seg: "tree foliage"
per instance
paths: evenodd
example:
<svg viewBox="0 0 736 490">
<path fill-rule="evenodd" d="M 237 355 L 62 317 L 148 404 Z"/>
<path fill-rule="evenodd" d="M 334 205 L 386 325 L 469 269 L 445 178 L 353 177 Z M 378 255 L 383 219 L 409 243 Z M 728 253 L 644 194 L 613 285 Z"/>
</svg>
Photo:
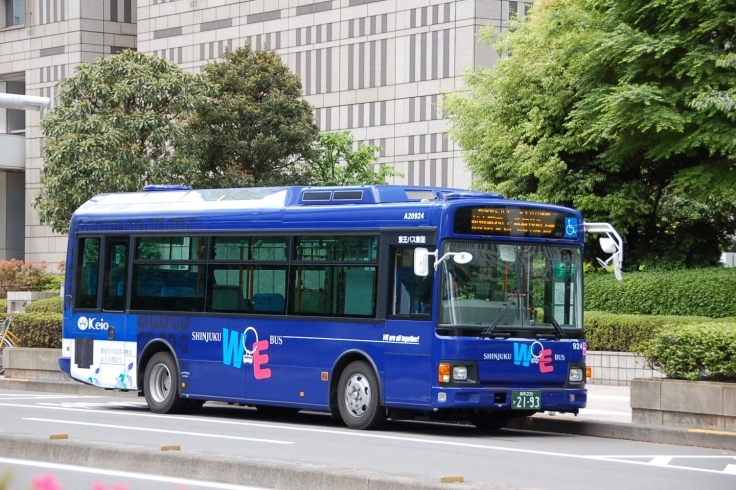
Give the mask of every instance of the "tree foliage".
<svg viewBox="0 0 736 490">
<path fill-rule="evenodd" d="M 66 233 L 74 210 L 94 195 L 104 192 L 138 191 L 147 183 L 188 183 L 188 168 L 176 159 L 172 142 L 179 139 L 180 122 L 192 108 L 201 87 L 196 78 L 183 72 L 174 64 L 164 59 L 127 50 L 116 56 L 101 58 L 92 63 L 78 66 L 75 75 L 60 82 L 56 106 L 42 119 L 44 166 L 41 173 L 42 189 L 32 203 L 38 211 L 41 222 L 50 224 L 55 232 Z"/>
<path fill-rule="evenodd" d="M 497 37 L 488 29 L 484 34 L 505 55 L 493 69 L 467 74 L 467 89 L 448 98 L 445 106 L 455 126 L 452 135 L 464 149 L 467 161 L 484 186 L 511 197 L 546 201 L 573 206 L 584 212 L 588 221 L 612 221 L 626 239 L 630 267 L 643 264 L 689 266 L 715 264 L 720 250 L 735 230 L 736 200 L 736 119 L 733 102 L 736 84 L 736 3 L 714 0 L 538 0 L 528 17 L 516 25 L 506 37 Z"/>
<path fill-rule="evenodd" d="M 353 151 L 354 141 L 352 134 L 348 132 L 328 132 L 319 135 L 317 144 L 310 159 L 300 169 L 302 179 L 301 183 L 319 186 L 330 186 L 386 184 L 386 179 L 393 176 L 400 175 L 391 166 L 382 166 L 375 172 L 374 167 L 378 160 L 374 154 L 382 149 L 378 146 L 360 144 L 357 149 Z"/>
<path fill-rule="evenodd" d="M 200 186 L 256 186 L 295 183 L 298 179 L 296 172 L 297 166 L 309 157 L 318 134 L 311 106 L 302 98 L 300 77 L 290 72 L 276 52 L 261 50 L 252 51 L 247 44 L 233 52 L 224 53 L 223 60 L 205 65 L 203 78 L 209 89 L 208 96 L 199 100 L 186 129 L 187 137 L 181 146 L 192 163 L 198 167 L 201 181 L 193 184 Z"/>
</svg>

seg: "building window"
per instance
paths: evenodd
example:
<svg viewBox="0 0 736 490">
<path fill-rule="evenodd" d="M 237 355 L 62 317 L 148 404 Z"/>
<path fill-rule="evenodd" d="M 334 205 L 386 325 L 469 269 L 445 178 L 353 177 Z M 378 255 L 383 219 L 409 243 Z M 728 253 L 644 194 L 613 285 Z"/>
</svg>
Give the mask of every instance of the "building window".
<svg viewBox="0 0 736 490">
<path fill-rule="evenodd" d="M 4 15 L 2 19 L 3 23 L 2 27 L 5 28 L 25 24 L 25 0 L 0 0 L 0 9 L 4 11 Z"/>
</svg>

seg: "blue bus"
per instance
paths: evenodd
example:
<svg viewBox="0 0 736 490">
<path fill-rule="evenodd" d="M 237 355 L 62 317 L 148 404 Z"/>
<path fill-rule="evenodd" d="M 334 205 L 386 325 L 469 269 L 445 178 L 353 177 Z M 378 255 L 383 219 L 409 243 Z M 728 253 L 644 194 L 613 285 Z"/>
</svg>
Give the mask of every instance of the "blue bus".
<svg viewBox="0 0 736 490">
<path fill-rule="evenodd" d="M 445 188 L 381 185 L 345 187 L 291 187 L 197 190 L 179 186 L 149 186 L 142 192 L 97 195 L 78 209 L 71 220 L 66 271 L 61 369 L 75 380 L 106 389 L 140 392 L 154 413 L 192 413 L 209 400 L 249 405 L 268 414 L 313 410 L 329 412 L 353 429 L 376 429 L 387 419 L 464 420 L 484 429 L 499 429 L 513 419 L 544 411 L 575 412 L 586 406 L 586 346 L 583 330 L 583 217 L 571 208 L 506 199 L 496 194 Z"/>
</svg>

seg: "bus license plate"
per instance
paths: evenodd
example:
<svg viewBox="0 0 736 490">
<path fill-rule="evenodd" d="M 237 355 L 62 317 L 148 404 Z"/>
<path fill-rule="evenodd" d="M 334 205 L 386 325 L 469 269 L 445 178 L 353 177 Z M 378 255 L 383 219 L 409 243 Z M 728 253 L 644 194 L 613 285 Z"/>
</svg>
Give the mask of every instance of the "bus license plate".
<svg viewBox="0 0 736 490">
<path fill-rule="evenodd" d="M 537 390 L 524 391 L 518 390 L 512 390 L 512 409 L 539 409 L 541 406 L 541 391 Z"/>
</svg>

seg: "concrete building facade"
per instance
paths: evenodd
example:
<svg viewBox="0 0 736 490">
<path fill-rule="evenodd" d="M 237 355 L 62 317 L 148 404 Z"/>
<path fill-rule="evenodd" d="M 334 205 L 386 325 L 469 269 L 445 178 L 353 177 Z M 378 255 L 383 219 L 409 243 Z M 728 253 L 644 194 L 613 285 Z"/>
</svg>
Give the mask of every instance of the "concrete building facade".
<svg viewBox="0 0 736 490">
<path fill-rule="evenodd" d="M 378 165 L 391 165 L 403 175 L 392 183 L 470 187 L 473 181 L 458 148 L 448 137 L 448 121 L 441 112 L 442 96 L 459 87 L 464 70 L 491 65 L 497 57 L 491 48 L 477 42 L 478 28 L 490 24 L 500 30 L 506 28 L 511 17 L 525 13 L 532 4 L 505 0 L 19 0 L 0 0 L 0 92 L 54 97 L 57 83 L 72 74 L 78 65 L 131 48 L 147 54 L 166 58 L 195 74 L 207 63 L 216 60 L 224 51 L 250 43 L 252 49 L 274 49 L 302 80 L 304 97 L 313 105 L 316 122 L 322 131 L 351 131 L 356 141 L 381 146 Z M 0 108 L 0 257 L 57 263 L 65 258 L 66 240 L 41 224 L 31 202 L 40 188 L 40 172 L 43 162 L 40 121 L 46 111 L 28 113 Z"/>
</svg>

